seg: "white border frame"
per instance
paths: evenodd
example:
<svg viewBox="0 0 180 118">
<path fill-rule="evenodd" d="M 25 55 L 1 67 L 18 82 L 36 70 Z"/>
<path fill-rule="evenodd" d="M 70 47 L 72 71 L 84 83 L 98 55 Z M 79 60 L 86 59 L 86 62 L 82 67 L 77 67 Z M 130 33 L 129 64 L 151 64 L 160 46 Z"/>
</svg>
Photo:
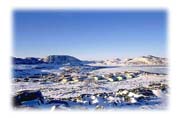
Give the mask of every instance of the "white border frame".
<svg viewBox="0 0 180 118">
<path fill-rule="evenodd" d="M 180 44 L 179 27 L 180 17 L 178 0 L 119 0 L 88 0 L 90 1 L 84 0 L 1 0 L 0 5 L 0 37 L 1 45 L 0 52 L 1 58 L 0 62 L 1 80 L 0 84 L 1 102 L 1 111 L 4 115 L 6 114 L 12 117 L 32 117 L 35 115 L 38 117 L 54 117 L 63 115 L 64 118 L 68 116 L 73 117 L 85 117 L 89 116 L 96 117 L 139 117 L 173 117 L 174 113 L 178 113 L 179 103 L 180 100 L 179 95 L 179 89 L 178 88 L 180 83 L 179 72 L 180 61 L 179 50 Z M 14 9 L 49 9 L 53 10 L 60 9 L 97 9 L 95 10 L 102 9 L 114 9 L 131 10 L 136 9 L 140 10 L 149 9 L 165 9 L 168 14 L 168 32 L 167 30 L 168 35 L 167 40 L 168 38 L 168 51 L 170 66 L 169 77 L 171 90 L 170 99 L 169 109 L 164 111 L 140 111 L 132 112 L 134 111 L 106 112 L 108 113 L 102 112 L 73 112 L 69 113 L 65 112 L 46 112 L 42 111 L 37 112 L 33 112 L 13 111 L 11 108 L 11 104 L 9 103 L 10 99 L 11 87 L 11 83 L 10 79 L 11 73 L 10 66 L 11 68 L 11 61 L 9 57 L 12 55 L 12 14 Z"/>
</svg>

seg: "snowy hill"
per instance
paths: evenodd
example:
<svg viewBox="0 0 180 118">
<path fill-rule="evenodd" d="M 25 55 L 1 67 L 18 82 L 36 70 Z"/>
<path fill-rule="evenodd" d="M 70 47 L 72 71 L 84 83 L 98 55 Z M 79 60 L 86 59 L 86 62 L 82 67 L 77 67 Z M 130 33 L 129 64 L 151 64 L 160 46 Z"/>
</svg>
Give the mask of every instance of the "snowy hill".
<svg viewBox="0 0 180 118">
<path fill-rule="evenodd" d="M 111 59 L 96 61 L 92 61 L 92 63 L 89 62 L 88 65 L 95 66 L 117 66 L 121 65 L 122 61 L 121 59 L 117 58 L 113 59 Z"/>
<path fill-rule="evenodd" d="M 82 64 L 81 60 L 78 59 L 74 57 L 66 55 L 50 55 L 46 57 L 41 59 L 43 62 L 53 64 L 68 65 L 82 65 Z"/>
<path fill-rule="evenodd" d="M 114 59 L 103 60 L 99 61 L 93 61 L 93 63 L 88 63 L 88 65 L 95 66 L 146 66 L 150 65 L 157 66 L 162 65 L 160 66 L 165 66 L 169 63 L 167 63 L 167 59 L 165 58 L 158 57 L 150 55 L 146 56 L 144 56 L 132 58 L 129 58 L 122 60 L 118 58 Z"/>
<path fill-rule="evenodd" d="M 124 65 L 167 65 L 167 59 L 165 58 L 158 57 L 150 55 L 146 56 L 143 56 L 130 59 L 129 57 L 129 59 L 125 59 L 123 62 Z"/>
<path fill-rule="evenodd" d="M 117 65 L 121 64 L 121 59 L 117 58 L 113 59 L 109 59 L 101 62 L 104 64 L 107 65 Z"/>
</svg>

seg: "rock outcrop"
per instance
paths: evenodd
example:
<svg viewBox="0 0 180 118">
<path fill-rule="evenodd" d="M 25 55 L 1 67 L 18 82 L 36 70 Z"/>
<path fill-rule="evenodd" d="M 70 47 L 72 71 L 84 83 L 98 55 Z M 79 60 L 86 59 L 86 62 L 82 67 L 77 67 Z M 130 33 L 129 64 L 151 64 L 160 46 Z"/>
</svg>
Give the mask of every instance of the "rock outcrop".
<svg viewBox="0 0 180 118">
<path fill-rule="evenodd" d="M 41 91 L 37 90 L 23 90 L 25 91 L 21 91 L 17 93 L 16 94 L 13 98 L 13 104 L 14 106 L 18 106 L 23 105 L 24 101 L 25 102 L 36 100 L 37 104 L 43 104 L 44 103 L 44 99 L 42 95 Z"/>
</svg>

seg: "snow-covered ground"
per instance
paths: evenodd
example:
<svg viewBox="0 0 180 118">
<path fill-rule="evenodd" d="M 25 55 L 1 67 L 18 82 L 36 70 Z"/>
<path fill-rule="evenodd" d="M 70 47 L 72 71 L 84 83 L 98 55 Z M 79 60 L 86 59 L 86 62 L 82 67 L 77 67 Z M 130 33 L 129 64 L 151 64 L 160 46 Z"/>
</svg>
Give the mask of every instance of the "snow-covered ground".
<svg viewBox="0 0 180 118">
<path fill-rule="evenodd" d="M 13 86 L 14 93 L 24 90 L 41 90 L 43 95 L 48 98 L 60 99 L 63 98 L 76 97 L 82 94 L 91 94 L 107 92 L 111 92 L 116 91 L 120 89 L 132 89 L 140 87 L 148 87 L 149 84 L 156 83 L 167 84 L 166 76 L 165 75 L 161 76 L 151 75 L 146 75 L 135 78 L 123 81 L 114 82 L 100 81 L 93 83 L 87 87 L 85 82 L 81 82 L 73 83 L 69 82 L 65 83 L 53 83 L 41 84 L 41 82 L 35 82 L 37 83 L 29 82 L 17 82 L 12 84 Z"/>
<path fill-rule="evenodd" d="M 111 109 L 115 110 L 124 109 L 163 109 L 167 108 L 168 90 L 168 64 L 166 58 L 156 57 L 151 55 L 138 57 L 134 58 L 130 58 L 123 60 L 118 58 L 114 59 L 103 60 L 97 61 L 86 61 L 80 60 L 74 57 L 66 55 L 50 55 L 43 58 L 13 58 L 13 65 L 12 72 L 13 70 L 12 81 L 12 94 L 14 106 L 16 108 L 21 107 L 28 109 L 49 109 L 53 110 L 60 109 L 70 110 L 101 109 Z"/>
<path fill-rule="evenodd" d="M 123 72 L 125 71 L 128 73 L 139 72 L 139 70 L 144 71 L 151 72 L 149 73 L 143 73 L 133 77 L 132 78 L 119 81 L 107 81 L 107 79 L 101 79 L 93 81 L 88 81 L 88 76 L 82 80 L 84 81 L 80 81 L 72 82 L 74 81 L 60 82 L 47 81 L 45 82 L 39 81 L 35 82 L 29 81 L 26 82 L 22 81 L 17 82 L 13 81 L 12 84 L 12 94 L 13 96 L 20 91 L 29 90 L 40 90 L 42 94 L 46 101 L 54 100 L 61 101 L 65 99 L 68 104 L 73 107 L 65 107 L 65 109 L 70 109 L 76 107 L 77 110 L 83 109 L 96 108 L 104 109 L 104 107 L 116 109 L 164 109 L 167 107 L 167 103 L 168 93 L 162 94 L 156 94 L 158 90 L 152 90 L 156 97 L 151 97 L 146 100 L 146 102 L 137 102 L 137 100 L 133 98 L 130 98 L 130 103 L 126 104 L 118 99 L 122 99 L 114 95 L 119 90 L 124 90 L 131 91 L 134 89 L 144 88 L 148 88 L 152 84 L 157 84 L 168 85 L 167 72 L 167 67 L 121 67 L 103 68 L 88 66 L 83 66 L 73 67 L 70 72 L 66 67 L 55 66 L 55 67 L 47 65 L 39 65 L 19 66 L 19 65 L 15 67 L 15 70 L 20 70 L 29 72 L 32 75 L 37 74 L 34 70 L 38 71 L 40 74 L 45 73 L 50 73 L 57 74 L 57 76 L 61 75 L 66 69 L 70 75 L 72 70 L 78 73 L 79 76 L 85 73 L 88 75 L 99 76 L 110 74 L 115 74 L 119 72 Z M 104 93 L 107 94 L 114 93 L 108 97 L 111 97 L 106 99 L 95 96 L 95 98 L 91 98 L 91 102 L 95 104 L 91 105 L 87 104 L 87 100 L 76 102 L 72 102 L 81 96 L 90 94 L 92 96 L 96 94 L 100 94 Z M 49 108 L 55 109 L 57 102 L 52 104 L 47 104 L 35 105 L 35 107 L 40 109 L 44 108 L 51 109 Z M 27 108 L 33 104 L 33 101 L 27 103 Z M 118 105 L 114 106 L 114 102 L 112 102 L 112 99 L 115 100 Z M 21 78 L 27 77 L 28 74 Z M 40 80 L 45 78 L 37 78 Z M 22 72 L 17 74 L 22 75 Z M 119 102 L 116 101 L 119 100 Z"/>
</svg>

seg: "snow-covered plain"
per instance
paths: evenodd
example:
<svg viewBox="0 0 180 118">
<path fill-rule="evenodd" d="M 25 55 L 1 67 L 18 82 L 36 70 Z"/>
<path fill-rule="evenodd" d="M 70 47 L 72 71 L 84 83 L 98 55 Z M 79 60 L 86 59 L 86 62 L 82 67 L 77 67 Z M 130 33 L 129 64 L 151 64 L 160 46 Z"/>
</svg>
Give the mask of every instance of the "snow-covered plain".
<svg viewBox="0 0 180 118">
<path fill-rule="evenodd" d="M 157 94 L 157 89 L 152 90 L 156 97 L 151 97 L 145 102 L 138 102 L 134 97 L 130 98 L 130 102 L 124 105 L 123 100 L 118 99 L 122 99 L 114 95 L 119 90 L 125 90 L 130 91 L 134 89 L 141 88 L 148 88 L 152 84 L 159 84 L 168 85 L 167 72 L 167 67 L 126 67 L 115 67 L 101 68 L 90 66 L 77 66 L 78 70 L 77 74 L 81 76 L 85 73 L 95 76 L 102 76 L 108 74 L 114 74 L 118 72 L 122 72 L 127 71 L 127 72 L 136 71 L 146 71 L 150 73 L 143 73 L 129 79 L 125 79 L 120 81 L 107 81 L 107 79 L 101 79 L 93 81 L 86 81 L 90 77 L 85 78 L 81 81 L 72 82 L 74 81 L 59 82 L 45 81 L 47 82 L 39 81 L 35 82 L 29 81 L 22 81 L 16 82 L 13 78 L 12 86 L 12 94 L 13 96 L 20 91 L 29 90 L 40 90 L 47 104 L 34 104 L 37 102 L 29 101 L 24 103 L 25 108 L 31 107 L 36 109 L 67 109 L 65 110 L 72 109 L 82 110 L 89 109 L 107 109 L 105 108 L 118 109 L 167 109 L 167 103 L 168 93 Z M 47 75 L 52 73 L 58 76 L 62 74 L 62 73 L 66 67 L 56 66 L 42 65 L 33 65 L 29 66 L 19 65 L 14 68 L 17 70 L 27 71 L 27 74 L 24 74 L 15 72 L 14 77 L 12 77 L 16 79 L 18 78 L 23 79 L 27 77 L 32 77 L 28 75 L 38 74 L 41 75 L 47 74 Z M 71 106 L 63 106 L 59 107 L 59 103 L 55 102 L 51 104 L 47 102 L 52 100 L 60 101 L 64 100 Z M 111 94 L 113 95 L 108 95 L 109 97 L 105 99 L 100 97 L 94 96 L 96 94 L 103 94 L 101 93 Z M 88 99 L 77 101 L 77 98 L 83 95 L 91 95 Z M 114 102 L 115 100 L 118 104 L 114 106 Z M 37 79 L 43 80 L 41 76 Z M 90 99 L 91 105 L 87 103 Z M 128 94 L 136 94 L 130 92 Z M 68 73 L 71 74 L 71 72 Z M 76 100 L 76 102 L 73 101 Z"/>
<path fill-rule="evenodd" d="M 13 89 L 15 93 L 22 90 L 28 90 L 28 89 L 32 90 L 36 90 L 41 89 L 42 92 L 45 97 L 50 98 L 65 98 L 74 97 L 78 96 L 82 94 L 90 94 L 107 92 L 111 92 L 116 91 L 120 89 L 132 89 L 140 87 L 148 87 L 149 84 L 156 83 L 167 84 L 166 76 L 147 75 L 145 75 L 139 77 L 123 81 L 112 82 L 102 81 L 104 80 L 100 81 L 100 80 L 92 85 L 91 85 L 87 87 L 85 82 L 79 82 L 73 83 L 69 82 L 65 83 L 46 83 L 46 84 L 39 82 L 33 83 L 35 82 L 16 82 L 11 85 L 13 85 Z"/>
</svg>

